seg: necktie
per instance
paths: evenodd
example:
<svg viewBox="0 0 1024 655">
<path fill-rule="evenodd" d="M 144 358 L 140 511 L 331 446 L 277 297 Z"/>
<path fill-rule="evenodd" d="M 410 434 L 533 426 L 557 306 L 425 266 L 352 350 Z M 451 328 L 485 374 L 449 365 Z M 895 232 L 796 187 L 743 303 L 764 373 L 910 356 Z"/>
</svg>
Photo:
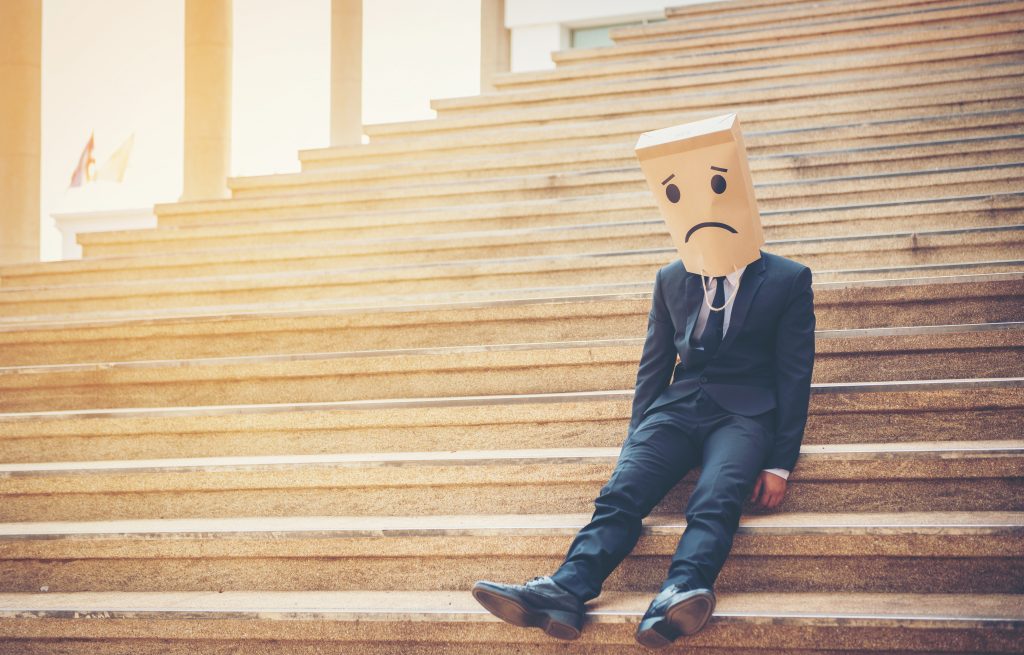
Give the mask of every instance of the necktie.
<svg viewBox="0 0 1024 655">
<path fill-rule="evenodd" d="M 724 309 L 717 311 L 709 311 L 707 322 L 701 336 L 700 343 L 708 357 L 714 356 L 722 340 L 724 320 Z M 714 278 L 717 282 L 715 295 L 712 303 L 712 307 L 722 307 L 725 300 L 725 291 L 724 287 L 725 275 Z"/>
</svg>

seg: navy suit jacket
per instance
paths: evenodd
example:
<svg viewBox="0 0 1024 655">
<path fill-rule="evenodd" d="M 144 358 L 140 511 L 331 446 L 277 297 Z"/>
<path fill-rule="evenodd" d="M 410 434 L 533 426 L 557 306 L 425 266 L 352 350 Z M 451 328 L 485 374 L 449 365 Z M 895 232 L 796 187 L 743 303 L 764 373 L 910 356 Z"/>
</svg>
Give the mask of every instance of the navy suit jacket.
<svg viewBox="0 0 1024 655">
<path fill-rule="evenodd" d="M 660 406 L 683 397 L 700 387 L 725 410 L 750 417 L 776 408 L 774 445 L 762 468 L 782 468 L 792 471 L 798 457 L 807 417 L 815 349 L 815 316 L 813 308 L 812 274 L 810 268 L 796 261 L 760 250 L 760 258 L 748 264 L 741 277 L 728 328 L 714 357 L 700 371 L 688 367 L 694 358 L 690 340 L 704 296 L 700 274 L 688 272 L 679 258 L 659 269 L 655 279 L 647 333 L 638 370 L 629 431 L 630 435 L 646 414 Z"/>
</svg>

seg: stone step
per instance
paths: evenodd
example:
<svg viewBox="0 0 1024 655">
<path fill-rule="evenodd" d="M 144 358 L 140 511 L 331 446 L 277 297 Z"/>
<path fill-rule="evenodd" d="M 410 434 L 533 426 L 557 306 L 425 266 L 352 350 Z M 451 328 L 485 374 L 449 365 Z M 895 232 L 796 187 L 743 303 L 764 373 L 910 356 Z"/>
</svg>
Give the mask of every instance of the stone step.
<svg viewBox="0 0 1024 655">
<path fill-rule="evenodd" d="M 678 92 L 669 87 L 660 92 L 650 90 L 637 97 L 619 97 L 597 101 L 591 99 L 532 107 L 514 107 L 505 111 L 475 112 L 462 116 L 396 123 L 381 123 L 363 126 L 372 141 L 379 139 L 409 138 L 419 135 L 437 135 L 454 131 L 494 132 L 518 125 L 561 124 L 641 114 L 650 119 L 650 129 L 665 126 L 665 115 L 720 113 L 726 109 L 755 113 L 758 106 L 769 105 L 790 109 L 789 105 L 814 100 L 814 104 L 838 104 L 845 114 L 866 114 L 865 118 L 895 102 L 898 106 L 940 90 L 969 96 L 995 84 L 1018 84 L 1023 72 L 1019 54 L 1009 53 L 992 58 L 992 63 L 975 63 L 969 58 L 954 65 L 933 64 L 909 77 L 901 75 L 885 76 L 862 71 L 834 72 L 820 80 L 775 85 L 766 80 L 760 85 L 755 84 L 733 88 Z"/>
<path fill-rule="evenodd" d="M 157 253 L 13 265 L 0 268 L 0 287 L 27 287 L 88 284 L 147 279 L 189 278 L 201 271 L 203 275 L 277 272 L 471 260 L 645 250 L 670 253 L 674 247 L 663 219 L 546 227 L 327 241 L 311 244 L 253 246 L 245 248 L 205 248 L 199 252 L 162 251 Z M 774 229 L 766 228 L 765 250 L 800 260 L 813 268 L 858 266 L 868 259 L 875 265 L 901 265 L 950 261 L 949 248 L 955 248 L 961 260 L 1010 259 L 1019 254 L 1024 226 L 1024 209 L 1003 213 L 1003 217 L 1016 223 L 961 228 L 965 214 L 940 214 L 931 218 L 933 222 L 946 220 L 946 229 L 928 230 L 911 215 L 901 221 L 909 231 L 836 236 L 830 224 L 817 228 L 834 236 L 774 239 Z"/>
<path fill-rule="evenodd" d="M 516 300 L 642 291 L 646 289 L 656 269 L 665 264 L 668 253 L 654 250 L 511 259 L 507 261 L 418 264 L 408 268 L 303 271 L 242 276 L 108 283 L 89 285 L 0 289 L 0 300 L 6 300 L 0 326 L 37 324 L 58 321 L 89 321 L 223 312 L 242 313 L 272 308 L 276 310 L 357 307 L 380 307 L 399 304 L 423 305 L 512 299 Z M 818 282 L 863 282 L 927 284 L 945 280 L 952 281 L 958 276 L 1021 272 L 1024 260 L 1001 260 L 820 270 L 815 272 Z"/>
<path fill-rule="evenodd" d="M 558 68 L 607 62 L 669 56 L 689 52 L 714 53 L 723 49 L 741 50 L 804 41 L 822 41 L 849 35 L 869 35 L 886 31 L 910 31 L 945 25 L 953 27 L 974 21 L 997 18 L 1012 20 L 1019 17 L 1020 5 L 1015 2 L 995 2 L 975 3 L 952 2 L 933 5 L 930 11 L 916 11 L 912 8 L 892 11 L 883 11 L 873 17 L 869 16 L 851 20 L 820 21 L 816 24 L 769 27 L 762 29 L 734 30 L 728 33 L 686 38 L 670 38 L 643 43 L 625 43 L 611 46 L 565 49 L 552 53 L 552 59 Z"/>
<path fill-rule="evenodd" d="M 0 367 L 0 411 L 21 412 L 68 409 L 289 402 L 293 403 L 398 398 L 613 390 L 633 387 L 645 338 L 639 337 L 617 339 L 357 351 L 313 352 L 232 357 Z M 817 336 L 813 381 L 818 383 L 1016 376 L 1024 372 L 1024 322 L 979 324 L 820 331 Z"/>
<path fill-rule="evenodd" d="M 863 111 L 848 111 L 848 105 L 828 102 L 812 103 L 790 103 L 785 106 L 760 105 L 743 112 L 745 146 L 754 154 L 789 154 L 826 149 L 837 150 L 904 142 L 909 134 L 926 134 L 935 139 L 957 140 L 971 134 L 982 136 L 1005 132 L 1000 127 L 1018 128 L 1024 99 L 1018 85 L 993 83 L 986 91 L 968 94 L 936 90 L 925 96 L 896 96 Z M 298 151 L 302 171 L 375 165 L 379 167 L 410 165 L 410 158 L 432 156 L 431 161 L 502 156 L 531 162 L 539 152 L 566 154 L 569 150 L 581 150 L 581 157 L 586 157 L 588 147 L 615 146 L 631 150 L 639 134 L 652 128 L 708 117 L 709 111 L 662 112 L 653 120 L 645 115 L 628 115 L 600 120 L 583 119 L 567 124 L 510 127 L 500 130 L 469 130 L 441 135 L 411 136 L 400 141 L 376 140 L 364 145 L 336 146 Z"/>
<path fill-rule="evenodd" d="M 586 513 L 613 470 L 620 448 L 565 448 L 557 449 L 379 453 L 5 464 L 0 466 L 0 522 L 137 519 L 142 518 L 206 518 L 332 515 L 341 507 L 347 516 L 383 516 L 476 514 Z M 781 508 L 796 512 L 1024 511 L 1024 440 L 994 440 L 804 445 Z M 653 510 L 652 514 L 679 513 L 700 471 L 689 471 Z M 757 514 L 764 513 L 747 500 L 744 510 Z"/>
<path fill-rule="evenodd" d="M 382 201 L 416 198 L 454 198 L 459 184 L 464 188 L 466 202 L 499 200 L 506 194 L 514 193 L 516 198 L 551 198 L 554 191 L 558 196 L 601 189 L 614 190 L 614 186 L 600 176 L 635 170 L 637 179 L 643 180 L 632 146 L 594 147 L 590 161 L 572 168 L 564 151 L 538 154 L 558 170 L 540 171 L 530 168 L 512 168 L 486 175 L 481 170 L 469 178 L 449 172 L 417 177 L 417 183 L 395 187 L 395 181 L 410 171 L 364 167 L 362 179 L 345 170 L 303 172 L 258 178 L 247 186 L 232 190 L 232 201 L 274 197 L 285 203 L 294 202 L 294 195 L 343 191 L 354 200 L 378 197 Z M 908 171 L 998 164 L 1024 160 L 1024 126 L 1019 125 L 991 135 L 932 140 L 911 136 L 901 143 L 888 143 L 835 150 L 806 151 L 750 157 L 750 165 L 754 179 L 761 184 L 797 180 L 875 174 L 898 170 Z M 518 156 L 515 161 L 522 163 L 535 159 Z M 620 185 L 622 178 L 615 175 L 610 181 Z M 261 186 L 258 180 L 277 180 Z M 552 189 L 545 189 L 540 183 L 546 180 Z M 458 162 L 450 162 L 447 168 L 452 169 Z M 377 176 L 367 176 L 373 170 Z"/>
<path fill-rule="evenodd" d="M 79 459 L 96 460 L 346 453 L 485 449 L 498 442 L 517 448 L 588 447 L 621 447 L 630 418 L 633 389 L 610 391 L 368 401 L 334 401 L 319 403 L 199 406 L 52 411 L 0 414 L 0 454 L 4 463 L 58 461 L 73 453 Z M 1014 439 L 1024 430 L 1024 378 L 1007 378 L 824 384 L 813 385 L 804 444 L 910 441 L 922 440 Z"/>
<path fill-rule="evenodd" d="M 331 170 L 312 170 L 290 173 L 233 178 L 229 180 L 233 199 L 347 189 L 391 187 L 416 179 L 415 187 L 426 191 L 431 185 L 460 183 L 474 185 L 486 179 L 545 174 L 636 168 L 637 162 L 632 143 L 622 143 L 581 147 L 570 153 L 560 149 L 478 156 L 418 158 L 416 162 L 346 166 Z M 861 139 L 846 148 L 832 148 L 828 142 L 815 150 L 759 154 L 760 145 L 748 147 L 748 158 L 754 177 L 760 181 L 787 180 L 878 172 L 893 164 L 914 168 L 932 168 L 945 157 L 953 155 L 966 166 L 1006 160 L 999 157 L 1019 158 L 1023 112 L 1016 111 L 1015 120 L 989 115 L 967 118 L 957 117 L 956 138 L 940 133 L 903 134 L 900 142 L 885 138 L 883 130 L 878 129 L 878 144 L 871 139 Z M 816 130 L 824 137 L 829 130 L 822 128 Z M 930 130 L 938 127 L 931 118 Z M 865 126 L 870 131 L 877 126 Z"/>
<path fill-rule="evenodd" d="M 499 73 L 494 80 L 495 87 L 501 91 L 533 89 L 564 83 L 583 81 L 598 83 L 675 72 L 699 73 L 729 65 L 752 65 L 765 62 L 796 62 L 822 56 L 837 56 L 856 52 L 869 53 L 888 48 L 901 48 L 929 44 L 938 45 L 951 42 L 965 44 L 1013 32 L 1014 18 L 997 14 L 994 19 L 982 15 L 950 24 L 931 23 L 904 30 L 889 30 L 875 18 L 871 22 L 875 27 L 858 31 L 832 34 L 826 40 L 809 37 L 794 41 L 782 38 L 776 43 L 737 49 L 724 48 L 649 54 L 641 58 L 583 63 L 543 70 Z M 685 46 L 685 41 L 661 42 L 670 48 Z"/>
<path fill-rule="evenodd" d="M 443 208 L 450 210 L 483 205 L 510 204 L 542 199 L 564 201 L 569 198 L 646 192 L 650 210 L 655 211 L 655 202 L 636 163 L 623 168 L 538 174 L 431 185 L 403 187 L 371 187 L 268 196 L 188 201 L 154 207 L 160 227 L 200 224 L 205 225 L 280 219 L 289 220 L 359 212 Z M 971 156 L 924 157 L 925 168 L 915 168 L 913 162 L 887 161 L 883 153 L 877 153 L 879 165 L 866 169 L 855 162 L 837 169 L 838 175 L 814 177 L 788 176 L 778 179 L 766 170 L 755 178 L 754 186 L 759 208 L 766 211 L 869 202 L 933 198 L 937 196 L 1019 192 L 1022 187 L 1024 164 L 1020 138 L 1009 138 L 1002 146 L 990 149 L 980 143 L 980 152 L 963 143 L 961 147 L 975 154 L 983 163 L 971 165 Z"/>
<path fill-rule="evenodd" d="M 45 315 L 192 307 L 318 299 L 366 303 L 397 296 L 419 295 L 420 302 L 465 299 L 482 292 L 507 293 L 550 285 L 602 285 L 647 282 L 656 270 L 679 255 L 672 246 L 662 248 L 442 261 L 280 271 L 227 275 L 202 275 L 184 278 L 135 279 L 46 286 L 0 287 L 0 315 L 7 317 L 32 317 L 41 321 Z M 949 275 L 966 272 L 987 273 L 1022 270 L 1024 260 L 1012 258 L 1014 245 L 1024 232 L 1019 225 L 917 234 L 875 235 L 793 240 L 766 249 L 814 266 L 817 281 L 828 281 Z"/>
<path fill-rule="evenodd" d="M 158 262 L 160 256 L 175 253 L 200 253 L 216 251 L 229 262 L 233 257 L 227 250 L 258 253 L 271 241 L 278 247 L 351 244 L 360 240 L 412 240 L 418 237 L 440 243 L 516 233 L 529 240 L 529 235 L 571 233 L 608 227 L 612 224 L 665 225 L 654 206 L 650 191 L 534 200 L 511 203 L 368 212 L 352 212 L 314 218 L 236 222 L 214 225 L 193 224 L 143 230 L 124 230 L 79 234 L 88 259 L 143 254 Z M 771 210 L 759 207 L 765 239 L 772 240 L 834 235 L 851 236 L 904 231 L 1021 224 L 1020 212 L 1024 205 L 1024 192 L 963 194 L 958 186 L 949 196 L 936 195 L 925 198 Z M 119 266 L 117 261 L 76 264 L 49 262 L 18 270 L 57 274 L 64 266 Z M 898 184 L 899 175 L 876 180 L 876 184 Z M 980 176 L 977 170 L 960 173 L 961 178 Z"/>
<path fill-rule="evenodd" d="M 55 317 L 52 322 L 0 321 L 0 366 L 151 359 L 175 359 L 240 355 L 325 352 L 338 347 L 337 335 L 344 334 L 344 347 L 355 350 L 511 343 L 627 338 L 645 334 L 653 279 L 601 294 L 585 287 L 549 291 L 546 296 L 425 304 L 418 299 L 376 307 L 326 305 L 304 306 L 205 307 L 202 313 L 167 311 L 138 314 L 134 317 L 98 316 L 86 318 L 69 315 Z M 1024 295 L 1024 273 L 951 276 L 890 281 L 815 283 L 815 311 L 818 329 L 861 328 L 1024 321 L 1024 312 L 1018 299 Z"/>
<path fill-rule="evenodd" d="M 590 514 L 357 517 L 343 516 L 16 523 L 0 524 L 0 560 L 5 592 L 205 591 L 467 590 L 479 579 L 518 581 L 557 569 L 575 532 L 589 521 Z M 1024 573 L 1017 564 L 1024 555 L 1024 512 L 791 513 L 742 517 L 727 561 L 715 583 L 716 593 L 784 589 L 805 592 L 1018 593 L 1024 586 Z M 656 594 L 686 523 L 683 514 L 648 516 L 636 547 L 603 585 L 603 591 L 637 591 Z"/>
<path fill-rule="evenodd" d="M 454 210 L 546 199 L 563 202 L 572 197 L 594 198 L 627 193 L 648 195 L 648 209 L 655 212 L 655 203 L 639 171 L 630 168 L 623 170 L 529 176 L 468 184 L 464 194 L 457 194 L 457 184 L 438 186 L 433 194 L 415 195 L 415 191 L 373 189 L 258 198 L 191 201 L 160 209 L 158 218 L 161 228 L 195 224 L 204 225 L 283 219 L 287 220 L 389 210 L 436 209 Z M 1021 192 L 1024 176 L 1024 158 L 1019 158 L 1020 149 L 988 156 L 989 164 L 957 166 L 959 157 L 951 157 L 949 162 L 928 162 L 934 169 L 898 170 L 903 167 L 896 163 L 885 172 L 810 179 L 755 182 L 759 208 L 765 211 L 929 198 L 947 196 Z"/>
<path fill-rule="evenodd" d="M 707 71 L 673 70 L 654 75 L 632 76 L 619 79 L 586 80 L 543 87 L 431 100 L 431 106 L 442 120 L 487 112 L 553 107 L 586 99 L 593 101 L 644 97 L 669 92 L 707 93 L 714 90 L 733 91 L 751 85 L 759 87 L 769 81 L 779 86 L 817 83 L 841 75 L 870 73 L 879 78 L 894 75 L 909 75 L 946 70 L 965 65 L 981 65 L 1018 61 L 1023 46 L 1020 37 L 1024 22 L 1016 22 L 1014 29 L 993 28 L 987 37 L 974 41 L 956 39 L 951 42 L 884 48 L 877 52 L 830 53 L 820 57 L 797 61 L 759 61 L 757 66 L 743 65 L 719 65 Z M 1024 3 L 1020 3 L 1019 12 L 1024 11 Z"/>
<path fill-rule="evenodd" d="M 394 654 L 397 643 L 407 655 L 478 655 L 484 650 L 495 655 L 566 653 L 567 645 L 536 630 L 514 627 L 487 613 L 466 591 L 203 592 L 0 593 L 0 645 L 23 655 L 51 655 L 57 650 L 74 655 L 192 655 L 226 647 L 273 655 L 320 655 L 326 650 L 374 655 Z M 721 593 L 708 625 L 700 633 L 680 639 L 681 648 L 728 648 L 731 653 L 781 653 L 797 642 L 805 655 L 838 655 L 834 647 L 841 643 L 846 653 L 1017 653 L 1024 627 L 1024 596 L 1015 594 L 803 593 L 773 590 L 769 592 Z M 594 655 L 641 655 L 651 652 L 635 642 L 634 632 L 653 595 L 646 593 L 608 592 L 588 604 L 584 631 L 574 646 Z"/>
<path fill-rule="evenodd" d="M 923 17 L 938 11 L 947 11 L 951 8 L 969 7 L 981 9 L 985 3 L 950 2 L 941 0 L 906 0 L 896 3 L 883 0 L 862 0 L 855 2 L 835 0 L 829 2 L 818 2 L 811 5 L 802 3 L 790 6 L 699 18 L 690 17 L 643 25 L 634 25 L 615 28 L 609 34 L 616 45 L 651 42 L 729 34 L 743 33 L 752 30 L 766 30 L 791 27 L 814 26 L 827 30 L 834 27 L 836 23 L 845 23 L 885 16 L 914 14 Z"/>
<path fill-rule="evenodd" d="M 691 20 L 695 19 L 700 20 L 715 16 L 738 15 L 767 10 L 778 7 L 804 4 L 810 2 L 815 2 L 819 0 L 794 0 L 790 1 L 782 0 L 718 0 L 712 3 L 697 3 L 666 7 L 665 14 L 669 20 L 684 19 Z"/>
</svg>

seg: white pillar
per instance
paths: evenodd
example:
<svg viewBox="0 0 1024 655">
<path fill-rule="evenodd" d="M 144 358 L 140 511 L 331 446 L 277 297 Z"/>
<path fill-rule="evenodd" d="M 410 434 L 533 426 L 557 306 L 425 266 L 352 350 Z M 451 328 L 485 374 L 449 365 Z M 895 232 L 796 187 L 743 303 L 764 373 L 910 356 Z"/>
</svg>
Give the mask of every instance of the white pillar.
<svg viewBox="0 0 1024 655">
<path fill-rule="evenodd" d="M 185 0 L 185 55 L 184 172 L 182 200 L 194 200 L 229 197 L 227 179 L 230 174 L 231 152 L 232 19 L 232 0 Z"/>
<path fill-rule="evenodd" d="M 481 18 L 480 41 L 480 92 L 494 91 L 493 78 L 498 73 L 510 71 L 510 33 L 505 24 L 505 0 L 481 0 L 480 11 Z"/>
<path fill-rule="evenodd" d="M 331 9 L 331 100 L 330 115 L 331 145 L 347 145 L 362 143 L 362 0 L 332 0 Z"/>
<path fill-rule="evenodd" d="M 41 70 L 42 0 L 1 0 L 0 5 L 0 265 L 40 261 L 40 228 Z"/>
</svg>

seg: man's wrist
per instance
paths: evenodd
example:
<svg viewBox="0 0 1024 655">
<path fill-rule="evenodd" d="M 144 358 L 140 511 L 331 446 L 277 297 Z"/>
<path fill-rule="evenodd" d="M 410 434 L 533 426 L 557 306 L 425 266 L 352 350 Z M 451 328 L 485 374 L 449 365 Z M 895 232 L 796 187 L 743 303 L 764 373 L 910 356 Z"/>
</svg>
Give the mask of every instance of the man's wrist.
<svg viewBox="0 0 1024 655">
<path fill-rule="evenodd" d="M 771 468 L 762 470 L 771 473 L 788 480 L 788 476 L 790 471 L 785 469 L 779 468 Z"/>
</svg>

